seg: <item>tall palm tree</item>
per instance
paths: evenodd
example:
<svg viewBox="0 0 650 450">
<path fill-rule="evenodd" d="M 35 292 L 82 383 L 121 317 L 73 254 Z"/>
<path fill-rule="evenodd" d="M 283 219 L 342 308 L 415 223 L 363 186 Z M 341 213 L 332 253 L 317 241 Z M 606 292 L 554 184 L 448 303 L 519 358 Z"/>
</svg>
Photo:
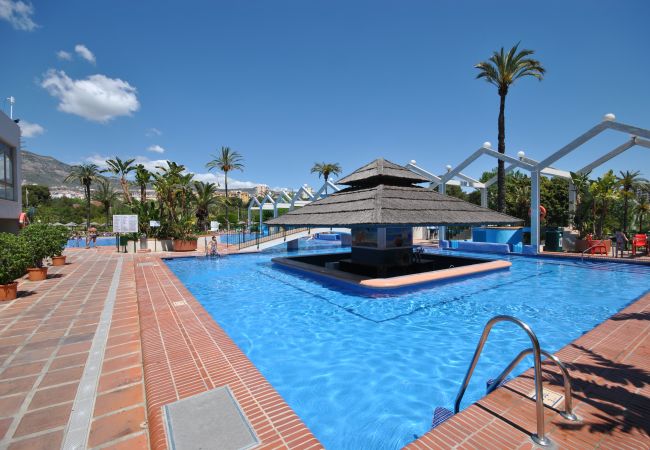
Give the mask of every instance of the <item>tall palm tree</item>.
<svg viewBox="0 0 650 450">
<path fill-rule="evenodd" d="M 339 175 L 342 171 L 341 166 L 337 163 L 327 163 L 323 162 L 321 163 L 315 163 L 311 169 L 309 173 L 318 173 L 319 178 L 323 177 L 325 181 L 325 192 L 327 195 L 327 183 L 331 175 Z"/>
<path fill-rule="evenodd" d="M 612 170 L 610 170 L 590 185 L 590 191 L 594 199 L 594 206 L 595 208 L 599 206 L 599 213 L 598 222 L 594 216 L 595 234 L 599 239 L 603 238 L 605 220 L 611 203 L 619 198 L 618 181 Z"/>
<path fill-rule="evenodd" d="M 650 204 L 646 196 L 641 196 L 638 200 L 638 202 L 634 209 L 636 214 L 639 225 L 638 230 L 642 233 L 644 229 L 643 226 L 644 219 L 646 215 L 650 214 Z"/>
<path fill-rule="evenodd" d="M 225 177 L 224 181 L 226 198 L 228 198 L 228 173 L 234 170 L 238 170 L 243 171 L 244 166 L 243 161 L 243 157 L 237 152 L 232 150 L 228 147 L 221 147 L 220 153 L 213 155 L 213 159 L 206 164 L 206 168 L 211 171 L 213 169 L 222 171 Z M 226 215 L 226 222 L 228 231 L 230 223 L 228 215 L 228 202 L 225 203 Z"/>
<path fill-rule="evenodd" d="M 108 180 L 104 178 L 98 179 L 98 187 L 94 193 L 94 200 L 99 201 L 102 205 L 105 215 L 105 221 L 107 227 L 110 221 L 110 210 L 114 203 L 118 198 L 118 194 Z"/>
<path fill-rule="evenodd" d="M 628 218 L 629 204 L 629 200 L 635 198 L 635 190 L 641 183 L 645 181 L 644 179 L 640 177 L 640 171 L 629 172 L 631 171 L 620 171 L 617 178 L 621 191 L 621 195 L 623 198 L 623 232 L 627 233 Z"/>
<path fill-rule="evenodd" d="M 546 71 L 540 62 L 528 57 L 534 54 L 534 50 L 523 49 L 519 51 L 517 43 L 507 53 L 502 46 L 499 52 L 495 51 L 489 59 L 474 65 L 479 72 L 476 78 L 481 78 L 497 87 L 500 100 L 500 104 L 498 120 L 498 152 L 505 155 L 505 102 L 510 86 L 518 79 L 529 76 L 542 80 Z M 504 161 L 498 160 L 497 201 L 497 210 L 505 213 L 505 172 Z"/>
<path fill-rule="evenodd" d="M 65 184 L 74 180 L 83 186 L 87 205 L 87 215 L 86 228 L 90 228 L 91 212 L 91 186 L 94 181 L 98 181 L 101 177 L 99 167 L 94 164 L 81 164 L 73 166 L 70 173 L 64 180 Z"/>
<path fill-rule="evenodd" d="M 214 183 L 195 181 L 194 186 L 195 191 L 194 198 L 194 202 L 196 209 L 195 213 L 199 227 L 204 230 L 206 229 L 206 220 L 212 207 L 218 204 L 218 200 L 216 196 L 218 186 Z"/>
<path fill-rule="evenodd" d="M 108 167 L 101 172 L 108 172 L 118 176 L 124 193 L 124 198 L 126 203 L 131 204 L 132 202 L 131 196 L 129 190 L 129 185 L 126 177 L 131 171 L 136 170 L 136 167 L 132 165 L 135 159 L 122 160 L 117 156 L 113 159 L 108 159 L 106 163 Z"/>
<path fill-rule="evenodd" d="M 143 164 L 138 164 L 135 168 L 135 181 L 138 185 L 140 189 L 140 200 L 143 204 L 147 200 L 146 195 L 147 186 L 151 179 L 151 173 L 145 168 Z"/>
</svg>

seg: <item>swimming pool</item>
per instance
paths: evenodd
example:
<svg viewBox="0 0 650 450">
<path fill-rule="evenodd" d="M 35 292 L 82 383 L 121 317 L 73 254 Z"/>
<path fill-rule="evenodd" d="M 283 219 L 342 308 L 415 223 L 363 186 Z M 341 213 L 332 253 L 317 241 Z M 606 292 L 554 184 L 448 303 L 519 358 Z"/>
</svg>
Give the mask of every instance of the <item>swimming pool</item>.
<svg viewBox="0 0 650 450">
<path fill-rule="evenodd" d="M 547 259 L 518 256 L 497 256 L 513 262 L 510 270 L 404 292 L 398 295 L 364 295 L 341 285 L 332 290 L 322 282 L 277 268 L 269 261 L 283 251 L 276 251 L 210 260 L 191 258 L 166 261 L 172 270 L 246 354 L 328 449 L 398 449 L 429 430 L 433 409 L 437 406 L 451 407 L 484 325 L 495 314 L 513 315 L 527 322 L 537 334 L 544 349 L 555 352 L 647 292 L 650 267 Z M 463 408 L 484 395 L 486 380 L 498 374 L 520 350 L 529 346 L 526 336 L 514 325 L 500 324 L 493 329 L 463 402 Z M 526 359 L 513 374 L 518 374 L 530 366 L 532 360 Z"/>
<path fill-rule="evenodd" d="M 97 246 L 116 246 L 116 238 L 113 236 L 108 236 L 106 237 L 98 237 L 96 243 Z M 85 247 L 86 243 L 85 237 L 82 237 L 78 242 L 73 239 L 69 239 L 66 248 Z"/>
</svg>

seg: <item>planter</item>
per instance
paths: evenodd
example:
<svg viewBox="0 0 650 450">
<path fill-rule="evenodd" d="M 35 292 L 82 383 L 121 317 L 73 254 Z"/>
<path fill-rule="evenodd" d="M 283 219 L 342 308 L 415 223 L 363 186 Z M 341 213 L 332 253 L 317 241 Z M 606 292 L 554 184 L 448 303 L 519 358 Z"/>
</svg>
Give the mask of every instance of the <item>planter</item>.
<svg viewBox="0 0 650 450">
<path fill-rule="evenodd" d="M 46 279 L 47 278 L 47 274 L 48 268 L 46 267 L 42 267 L 44 268 L 29 268 L 27 269 L 28 277 L 29 281 L 41 281 Z"/>
<path fill-rule="evenodd" d="M 52 260 L 52 266 L 61 266 L 65 265 L 66 260 L 66 256 L 64 255 L 60 256 L 55 256 L 51 258 Z"/>
<path fill-rule="evenodd" d="M 193 251 L 197 250 L 197 240 L 181 240 L 175 239 L 173 242 L 173 251 L 178 252 L 184 252 Z"/>
<path fill-rule="evenodd" d="M 163 251 L 174 251 L 173 242 L 171 239 L 162 239 L 158 241 L 160 245 L 160 249 Z"/>
<path fill-rule="evenodd" d="M 0 301 L 12 300 L 16 299 L 17 295 L 17 290 L 18 282 L 14 282 L 4 285 L 0 285 Z"/>
<path fill-rule="evenodd" d="M 575 252 L 579 252 L 580 253 L 584 251 L 589 247 L 587 241 L 587 240 L 580 239 L 576 239 L 575 242 Z M 609 239 L 602 239 L 604 245 L 605 245 L 607 251 L 607 255 L 611 253 L 611 245 L 612 241 Z M 594 239 L 594 241 L 598 241 L 599 240 Z"/>
</svg>

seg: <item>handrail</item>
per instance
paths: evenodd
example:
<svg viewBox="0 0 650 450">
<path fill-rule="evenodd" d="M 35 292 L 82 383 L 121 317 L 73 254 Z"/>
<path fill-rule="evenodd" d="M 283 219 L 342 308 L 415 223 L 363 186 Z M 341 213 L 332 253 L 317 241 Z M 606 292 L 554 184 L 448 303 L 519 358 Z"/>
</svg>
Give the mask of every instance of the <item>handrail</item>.
<svg viewBox="0 0 650 450">
<path fill-rule="evenodd" d="M 480 338 L 470 365 L 455 400 L 454 411 L 455 414 L 459 412 L 461 400 L 466 390 L 479 358 L 488 336 L 493 326 L 498 322 L 507 321 L 516 324 L 526 332 L 531 341 L 534 360 L 534 365 L 536 401 L 536 411 L 537 433 L 531 436 L 532 440 L 539 445 L 544 446 L 552 445 L 550 439 L 545 436 L 544 410 L 541 365 L 541 353 L 538 339 L 530 327 L 522 321 L 514 317 L 505 315 L 500 315 L 494 317 L 487 322 Z"/>
<path fill-rule="evenodd" d="M 554 355 L 540 348 L 540 353 L 548 358 L 556 364 L 562 372 L 565 395 L 565 400 L 564 411 L 560 412 L 563 417 L 569 420 L 575 421 L 579 420 L 573 412 L 572 397 L 572 389 L 571 378 L 566 367 L 562 361 Z M 519 353 L 515 358 L 494 381 L 487 389 L 487 395 L 497 388 L 506 377 L 521 361 L 524 357 L 533 352 L 533 348 L 528 348 Z"/>
<path fill-rule="evenodd" d="M 599 240 L 597 244 L 595 244 L 584 250 L 581 254 L 581 262 L 582 260 L 583 262 L 585 253 L 597 247 L 605 247 L 606 250 L 606 245 L 604 244 L 604 240 Z M 607 255 L 607 250 L 606 253 Z"/>
<path fill-rule="evenodd" d="M 257 245 L 259 247 L 260 244 L 274 240 L 283 237 L 286 241 L 286 237 L 295 234 L 303 232 L 310 229 L 306 227 L 300 227 L 302 228 L 283 229 L 279 231 L 265 235 L 260 235 L 260 233 L 256 233 L 256 237 L 248 240 L 240 241 L 238 244 L 238 249 L 241 249 Z"/>
</svg>

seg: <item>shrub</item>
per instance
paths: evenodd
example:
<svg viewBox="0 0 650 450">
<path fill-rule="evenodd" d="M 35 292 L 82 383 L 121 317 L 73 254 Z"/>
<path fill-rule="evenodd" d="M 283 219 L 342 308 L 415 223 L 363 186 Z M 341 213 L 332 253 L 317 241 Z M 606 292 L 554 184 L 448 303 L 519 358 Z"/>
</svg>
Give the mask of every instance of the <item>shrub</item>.
<svg viewBox="0 0 650 450">
<path fill-rule="evenodd" d="M 25 240 L 16 235 L 9 233 L 0 233 L 0 284 L 9 284 L 24 274 L 27 267 L 31 261 L 29 254 L 29 249 L 26 244 Z"/>
<path fill-rule="evenodd" d="M 57 256 L 61 256 L 66 246 L 69 239 L 69 233 L 68 229 L 64 226 L 55 226 L 47 226 L 47 233 L 49 234 L 50 238 L 51 247 L 49 257 Z"/>
<path fill-rule="evenodd" d="M 58 228 L 50 225 L 36 223 L 28 226 L 21 231 L 20 236 L 25 242 L 29 250 L 30 258 L 30 263 L 29 267 L 42 267 L 44 258 L 60 255 L 65 244 L 62 241 L 62 235 Z"/>
</svg>

